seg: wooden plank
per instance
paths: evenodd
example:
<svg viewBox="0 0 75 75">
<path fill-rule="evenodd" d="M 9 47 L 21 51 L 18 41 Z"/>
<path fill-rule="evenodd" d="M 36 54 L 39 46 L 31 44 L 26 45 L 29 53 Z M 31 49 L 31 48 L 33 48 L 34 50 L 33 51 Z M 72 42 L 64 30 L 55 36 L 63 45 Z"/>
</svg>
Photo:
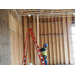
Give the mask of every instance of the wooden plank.
<svg viewBox="0 0 75 75">
<path fill-rule="evenodd" d="M 67 17 L 67 21 L 68 29 L 68 35 L 69 43 L 69 47 L 70 59 L 70 64 L 74 64 L 73 51 L 71 40 L 71 34 L 70 36 L 71 30 L 71 17 L 68 17 L 69 16 L 71 16 L 71 14 L 68 14 Z"/>
<path fill-rule="evenodd" d="M 59 40 L 60 40 L 59 43 L 60 43 L 60 47 L 59 48 L 60 50 L 59 50 L 59 64 L 62 64 L 63 61 L 63 56 L 62 56 L 62 39 L 61 38 L 62 36 L 61 36 L 61 29 L 62 27 L 61 28 L 60 17 L 59 17 L 59 34 L 60 34 Z M 60 15 L 59 15 L 60 16 Z"/>
<path fill-rule="evenodd" d="M 29 65 L 31 62 L 31 45 L 29 45 L 29 56 L 30 62 Z M 31 43 L 31 39 L 30 41 L 31 36 L 29 36 L 29 44 Z M 32 17 L 29 17 L 29 24 L 30 22 L 31 19 L 30 18 Z M 30 28 L 30 23 L 29 26 Z M 30 33 L 30 35 L 31 35 L 31 34 Z"/>
<path fill-rule="evenodd" d="M 37 15 L 37 42 L 39 46 L 39 15 Z M 37 55 L 37 58 L 38 62 L 37 62 L 39 66 L 39 57 Z"/>
<path fill-rule="evenodd" d="M 34 54 L 34 49 L 33 38 L 31 42 L 32 44 L 32 62 L 34 65 L 34 58 L 33 60 Z M 33 28 L 33 23 L 32 25 L 32 30 Z"/>
<path fill-rule="evenodd" d="M 43 37 L 41 37 L 40 40 L 40 50 L 43 46 Z M 42 31 L 43 27 L 42 29 L 43 25 L 42 22 L 40 25 L 40 31 L 42 36 L 42 34 L 43 29 Z M 42 17 L 40 21 L 44 20 L 42 19 Z M 41 65 L 41 62 L 40 63 Z"/>
<path fill-rule="evenodd" d="M 36 49 L 34 45 L 34 64 L 35 66 L 37 61 L 36 58 Z M 35 19 L 33 19 L 33 31 L 36 38 L 36 36 L 35 33 L 36 35 L 35 30 Z"/>
<path fill-rule="evenodd" d="M 25 41 L 26 41 L 26 34 L 27 34 L 27 16 L 25 16 L 23 17 L 23 52 L 24 52 Z M 27 61 L 26 61 L 26 65 L 29 65 L 30 64 L 30 59 L 29 58 L 30 56 L 29 56 L 29 52 L 31 52 L 29 51 L 29 45 L 28 44 Z M 22 34 L 20 33 L 22 35 Z M 20 26 L 21 26 L 21 25 Z M 21 29 L 21 28 L 20 28 Z M 30 39 L 29 39 L 30 40 Z M 30 41 L 29 42 L 30 42 Z"/>
<path fill-rule="evenodd" d="M 35 27 L 34 29 L 35 35 L 36 40 L 37 38 L 37 24 L 36 26 L 35 22 L 33 23 L 35 24 L 34 27 Z M 38 62 L 37 57 L 37 52 L 35 48 L 35 65 L 39 64 L 36 62 Z"/>
<path fill-rule="evenodd" d="M 50 39 L 50 35 L 48 38 L 49 42 L 49 46 L 48 44 L 49 48 L 49 63 L 51 66 L 51 49 L 50 51 L 51 46 L 50 41 L 51 43 Z M 51 27 L 50 23 L 48 23 L 48 34 L 52 34 L 50 33 L 51 31 L 50 25 Z M 49 22 L 49 18 L 48 17 L 48 22 Z"/>
<path fill-rule="evenodd" d="M 52 66 L 54 63 L 54 46 L 53 45 L 54 37 L 52 36 Z M 53 36 L 54 31 L 53 24 L 52 22 L 52 34 Z M 51 21 L 53 21 L 53 19 L 52 17 Z M 53 18 L 53 14 L 52 16 Z"/>
<path fill-rule="evenodd" d="M 57 60 L 58 60 L 58 65 L 59 65 L 59 40 L 57 36 Z M 59 27 L 60 26 L 60 23 L 58 24 L 58 27 L 57 27 L 57 25 L 56 25 L 56 30 L 57 30 L 57 28 L 59 28 L 58 30 L 59 30 L 59 31 L 56 31 L 57 34 L 59 34 L 60 33 L 60 28 Z M 60 17 L 59 17 L 59 20 L 60 20 Z"/>
<path fill-rule="evenodd" d="M 53 49 L 54 61 L 54 65 L 56 65 L 56 51 L 54 50 L 56 50 L 55 46 L 56 48 L 55 43 L 56 43 L 55 38 L 57 37 L 53 36 Z M 52 25 L 52 34 L 55 34 L 55 29 L 56 31 L 55 27 L 56 27 L 54 23 Z"/>
<path fill-rule="evenodd" d="M 52 44 L 53 40 L 52 36 L 50 36 L 50 64 L 53 65 L 53 44 L 52 46 L 53 42 Z M 49 31 L 50 29 L 50 34 L 52 34 L 52 23 L 50 23 L 50 28 Z"/>
<path fill-rule="evenodd" d="M 33 54 L 32 45 L 30 45 L 31 57 L 30 56 L 31 60 L 32 65 L 33 63 Z M 32 37 L 30 37 L 30 44 L 32 44 Z M 30 24 L 31 29 L 32 28 L 32 24 Z M 31 35 L 31 34 L 30 33 L 30 35 Z"/>
<path fill-rule="evenodd" d="M 57 47 L 56 52 L 57 54 L 56 55 L 57 57 L 56 64 L 59 64 L 59 48 L 58 39 L 59 41 L 58 36 L 56 36 L 56 49 Z M 59 24 L 55 23 L 56 27 L 56 35 L 58 35 L 58 25 Z M 57 18 L 55 18 L 55 21 L 57 21 Z"/>
<path fill-rule="evenodd" d="M 39 47 L 41 50 L 41 37 L 39 36 Z M 39 24 L 39 34 L 40 36 L 41 32 L 41 24 Z M 41 65 L 40 58 L 39 60 L 39 65 Z M 40 22 L 40 19 L 39 20 Z"/>
<path fill-rule="evenodd" d="M 44 23 L 44 32 L 45 36 L 47 33 L 47 25 L 48 24 Z M 48 60 L 49 62 L 48 57 L 48 46 L 47 49 L 47 61 L 49 65 L 49 63 Z M 45 37 L 45 41 L 43 42 L 47 43 L 47 36 L 46 36 Z M 46 18 L 44 18 L 44 22 L 46 21 Z"/>
<path fill-rule="evenodd" d="M 66 25 L 66 21 L 65 17 L 63 17 L 63 28 L 64 40 L 64 45 L 65 57 L 65 64 L 68 64 L 68 56 L 67 43 L 67 36 Z M 65 14 L 64 14 L 61 16 L 65 16 Z"/>
<path fill-rule="evenodd" d="M 59 59 L 58 64 L 59 66 L 61 63 L 61 57 L 60 46 L 60 36 L 58 36 L 58 52 L 59 56 L 58 54 Z"/>
<path fill-rule="evenodd" d="M 61 36 L 60 38 L 61 50 L 61 64 L 65 64 L 65 57 L 64 44 L 64 36 Z M 63 29 L 63 23 L 60 23 L 61 33 L 59 34 L 64 34 Z M 64 20 L 62 18 L 62 17 L 60 19 Z M 67 47 L 67 49 L 68 49 L 68 48 Z"/>
</svg>

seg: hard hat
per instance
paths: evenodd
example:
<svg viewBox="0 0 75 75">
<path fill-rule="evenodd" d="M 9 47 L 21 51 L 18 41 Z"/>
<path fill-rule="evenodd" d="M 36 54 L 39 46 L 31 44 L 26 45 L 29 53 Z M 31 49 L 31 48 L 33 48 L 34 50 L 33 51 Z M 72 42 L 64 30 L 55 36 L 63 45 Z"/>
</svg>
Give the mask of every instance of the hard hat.
<svg viewBox="0 0 75 75">
<path fill-rule="evenodd" d="M 44 44 L 47 48 L 48 44 L 47 43 Z"/>
</svg>

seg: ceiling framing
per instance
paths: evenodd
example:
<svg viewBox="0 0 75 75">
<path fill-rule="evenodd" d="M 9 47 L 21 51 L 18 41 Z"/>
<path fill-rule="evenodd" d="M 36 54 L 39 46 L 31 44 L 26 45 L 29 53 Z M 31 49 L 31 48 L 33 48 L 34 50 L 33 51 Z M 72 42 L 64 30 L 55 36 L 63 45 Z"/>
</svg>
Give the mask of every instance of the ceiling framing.
<svg viewBox="0 0 75 75">
<path fill-rule="evenodd" d="M 28 16 L 28 14 L 34 15 L 38 15 L 37 14 L 41 17 L 39 18 L 45 18 L 46 17 L 47 18 L 52 16 L 53 14 L 53 17 L 56 17 L 60 15 L 60 16 L 65 13 L 66 15 L 69 14 L 73 14 L 75 11 L 75 9 L 15 9 L 15 10 L 19 16 Z M 62 15 L 62 17 L 63 17 L 63 16 Z"/>
</svg>

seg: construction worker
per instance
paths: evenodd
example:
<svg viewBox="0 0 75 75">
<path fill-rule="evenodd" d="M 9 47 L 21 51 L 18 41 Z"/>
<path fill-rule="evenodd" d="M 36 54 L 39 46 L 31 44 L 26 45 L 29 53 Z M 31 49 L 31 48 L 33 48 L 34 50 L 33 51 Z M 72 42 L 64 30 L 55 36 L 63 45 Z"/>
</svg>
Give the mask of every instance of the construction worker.
<svg viewBox="0 0 75 75">
<path fill-rule="evenodd" d="M 44 47 L 40 49 L 43 57 L 46 64 L 47 65 L 48 65 L 47 60 L 47 52 L 46 52 L 48 44 L 46 43 L 42 46 Z"/>
</svg>

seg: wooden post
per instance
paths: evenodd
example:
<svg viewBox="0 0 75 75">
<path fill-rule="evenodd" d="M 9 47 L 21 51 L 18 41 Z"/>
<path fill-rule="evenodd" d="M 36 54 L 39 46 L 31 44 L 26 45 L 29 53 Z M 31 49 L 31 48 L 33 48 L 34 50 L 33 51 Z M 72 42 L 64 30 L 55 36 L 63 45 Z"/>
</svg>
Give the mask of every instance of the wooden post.
<svg viewBox="0 0 75 75">
<path fill-rule="evenodd" d="M 37 42 L 39 46 L 39 15 L 37 15 Z M 38 64 L 39 66 L 39 59 L 37 55 Z"/>
<path fill-rule="evenodd" d="M 64 41 L 64 46 L 65 58 L 65 64 L 68 64 L 68 55 L 67 42 L 67 37 L 66 24 L 66 19 L 67 18 L 63 17 L 63 29 Z M 61 15 L 64 16 L 65 16 L 65 14 Z"/>
</svg>

